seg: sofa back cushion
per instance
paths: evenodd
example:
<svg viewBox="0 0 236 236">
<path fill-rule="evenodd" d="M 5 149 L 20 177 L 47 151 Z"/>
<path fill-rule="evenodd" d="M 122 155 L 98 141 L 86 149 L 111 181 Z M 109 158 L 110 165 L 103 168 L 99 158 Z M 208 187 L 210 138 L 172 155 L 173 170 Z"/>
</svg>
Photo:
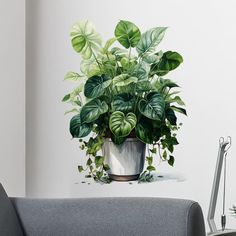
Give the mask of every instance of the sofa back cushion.
<svg viewBox="0 0 236 236">
<path fill-rule="evenodd" d="M 205 236 L 205 230 L 202 212 L 200 206 L 195 202 L 186 200 L 151 198 L 90 198 L 86 199 L 11 199 L 21 219 L 24 230 L 27 236 L 51 236 L 53 235 L 60 236 L 136 236 Z"/>
<path fill-rule="evenodd" d="M 22 230 L 20 222 L 18 218 L 15 210 L 3 187 L 0 182 L 0 235 L 3 236 L 22 236 L 24 235 Z"/>
</svg>

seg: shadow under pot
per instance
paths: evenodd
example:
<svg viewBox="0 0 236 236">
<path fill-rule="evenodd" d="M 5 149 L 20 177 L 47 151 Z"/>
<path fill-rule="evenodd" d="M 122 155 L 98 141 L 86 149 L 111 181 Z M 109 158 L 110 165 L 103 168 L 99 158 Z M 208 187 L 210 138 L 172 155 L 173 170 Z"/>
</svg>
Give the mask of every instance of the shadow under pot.
<svg viewBox="0 0 236 236">
<path fill-rule="evenodd" d="M 142 172 L 144 167 L 145 159 L 146 144 L 142 143 L 141 141 L 136 138 L 127 138 L 124 143 L 118 145 L 114 144 L 110 138 L 107 138 L 104 143 L 102 149 L 102 153 L 105 158 L 104 162 L 109 165 L 110 169 L 107 172 L 111 180 L 118 181 L 128 181 L 137 180 Z"/>
</svg>

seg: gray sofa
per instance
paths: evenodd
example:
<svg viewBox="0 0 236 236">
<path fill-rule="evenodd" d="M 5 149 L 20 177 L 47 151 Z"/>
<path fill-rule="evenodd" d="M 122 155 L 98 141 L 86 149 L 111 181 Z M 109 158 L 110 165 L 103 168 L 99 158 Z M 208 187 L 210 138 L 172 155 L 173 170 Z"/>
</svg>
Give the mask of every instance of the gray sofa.
<svg viewBox="0 0 236 236">
<path fill-rule="evenodd" d="M 186 200 L 155 198 L 99 198 L 77 199 L 40 199 L 18 198 L 9 198 L 0 183 L 0 236 L 21 236 L 25 235 L 30 236 L 92 236 L 157 236 L 205 236 L 205 230 L 203 217 L 201 209 L 198 203 Z"/>
</svg>

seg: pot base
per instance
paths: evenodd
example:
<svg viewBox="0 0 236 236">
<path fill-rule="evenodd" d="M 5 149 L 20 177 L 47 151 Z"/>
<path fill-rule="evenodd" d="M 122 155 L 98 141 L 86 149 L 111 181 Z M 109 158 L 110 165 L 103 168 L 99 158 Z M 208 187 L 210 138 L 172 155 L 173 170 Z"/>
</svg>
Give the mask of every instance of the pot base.
<svg viewBox="0 0 236 236">
<path fill-rule="evenodd" d="M 110 179 L 114 181 L 124 182 L 138 180 L 138 179 L 140 175 L 141 174 L 133 175 L 119 175 L 109 174 Z"/>
</svg>

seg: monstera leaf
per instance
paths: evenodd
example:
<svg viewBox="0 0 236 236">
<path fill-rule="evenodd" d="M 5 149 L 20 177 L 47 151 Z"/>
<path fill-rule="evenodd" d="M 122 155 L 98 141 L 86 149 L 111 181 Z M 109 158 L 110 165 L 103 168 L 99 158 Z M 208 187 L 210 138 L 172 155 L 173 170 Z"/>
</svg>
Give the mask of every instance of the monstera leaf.
<svg viewBox="0 0 236 236">
<path fill-rule="evenodd" d="M 117 111 L 127 112 L 132 111 L 134 107 L 135 99 L 132 95 L 125 93 L 117 95 L 116 95 L 113 100 L 111 106 L 113 111 Z"/>
<path fill-rule="evenodd" d="M 148 94 L 145 99 L 140 100 L 139 105 L 139 111 L 145 116 L 153 120 L 160 120 L 163 118 L 165 107 L 165 102 L 162 96 L 162 95 L 157 92 L 152 92 Z"/>
<path fill-rule="evenodd" d="M 101 39 L 100 35 L 96 32 L 93 25 L 88 21 L 83 21 L 85 22 L 80 22 L 73 25 L 72 29 L 70 34 L 71 38 L 72 45 L 75 51 L 81 54 L 84 59 L 89 59 L 92 55 L 92 54 L 100 49 L 102 40 Z"/>
<path fill-rule="evenodd" d="M 81 121 L 80 114 L 73 116 L 70 122 L 70 132 L 73 138 L 81 138 L 86 136 L 91 132 L 93 124 L 91 123 L 86 123 L 82 124 Z"/>
<path fill-rule="evenodd" d="M 159 76 L 163 76 L 167 74 L 168 72 L 173 70 L 177 68 L 183 61 L 183 60 L 182 56 L 178 53 L 176 52 L 168 51 L 164 53 L 160 61 L 161 62 L 156 63 L 151 66 L 151 73 Z"/>
<path fill-rule="evenodd" d="M 97 120 L 100 115 L 107 112 L 108 110 L 108 106 L 105 101 L 101 101 L 100 99 L 96 98 L 86 104 L 82 107 L 80 115 L 81 117 L 81 122 L 84 123 L 89 123 L 94 121 Z"/>
<path fill-rule="evenodd" d="M 136 25 L 131 22 L 127 21 L 121 20 L 117 25 L 115 29 L 115 35 L 120 44 L 126 48 L 135 47 L 139 41 L 140 39 L 141 34 L 140 31 Z"/>
<path fill-rule="evenodd" d="M 151 120 L 146 119 L 142 118 L 138 123 L 135 128 L 136 135 L 138 139 L 145 143 L 152 144 L 153 142 L 153 127 L 151 121 Z"/>
<path fill-rule="evenodd" d="M 113 85 L 120 87 L 125 86 L 126 86 L 131 83 L 135 83 L 139 80 L 138 79 L 137 77 L 132 77 L 127 74 L 123 74 L 119 75 L 113 78 Z"/>
<path fill-rule="evenodd" d="M 136 115 L 133 113 L 131 113 L 131 112 L 126 115 L 122 112 L 120 111 L 116 111 L 112 113 L 110 117 L 109 124 L 110 129 L 113 134 L 118 137 L 124 137 L 129 135 L 131 131 L 135 126 L 137 121 Z"/>
<path fill-rule="evenodd" d="M 100 96 L 103 95 L 103 94 L 105 90 L 110 84 L 112 80 L 111 81 L 108 77 L 104 76 L 106 75 L 98 76 L 95 75 L 87 80 L 85 84 L 84 91 L 84 95 L 88 98 L 95 98 Z"/>
<path fill-rule="evenodd" d="M 165 32 L 167 28 L 165 27 L 155 27 L 157 28 L 153 28 L 147 31 L 141 35 L 141 38 L 139 42 L 136 47 L 137 51 L 140 56 L 144 56 L 146 54 L 154 52 L 156 47 L 162 40 L 164 36 Z"/>
</svg>

